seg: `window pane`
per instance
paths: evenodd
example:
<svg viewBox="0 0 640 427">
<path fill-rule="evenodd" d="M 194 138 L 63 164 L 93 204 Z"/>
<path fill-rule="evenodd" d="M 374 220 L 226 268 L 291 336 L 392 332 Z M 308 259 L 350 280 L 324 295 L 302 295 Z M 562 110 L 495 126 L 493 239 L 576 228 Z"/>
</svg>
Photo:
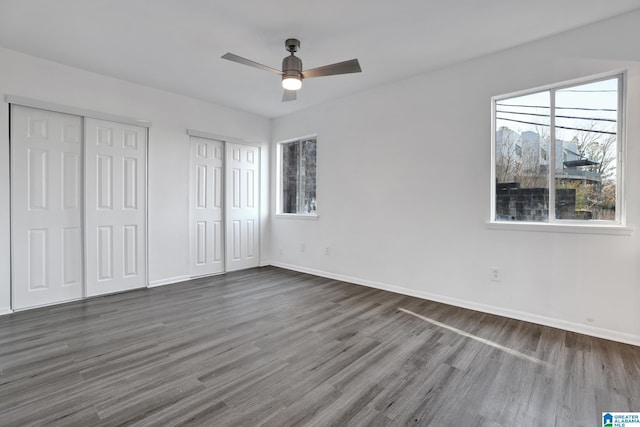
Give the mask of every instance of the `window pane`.
<svg viewBox="0 0 640 427">
<path fill-rule="evenodd" d="M 298 211 L 302 213 L 316 213 L 316 140 L 307 140 L 301 142 L 302 148 L 302 163 L 301 178 L 302 182 L 301 191 L 301 203 Z"/>
<path fill-rule="evenodd" d="M 293 143 L 281 144 L 282 154 L 282 213 L 297 213 L 297 209 L 298 203 L 297 199 L 298 195 L 299 177 L 300 153 L 300 144 L 297 142 Z"/>
<path fill-rule="evenodd" d="M 281 196 L 282 200 L 281 213 L 300 213 L 304 214 L 315 213 L 317 208 L 316 203 L 316 139 L 311 139 L 281 144 L 282 165 L 281 176 L 282 192 Z"/>
<path fill-rule="evenodd" d="M 585 219 L 615 220 L 616 198 L 617 132 L 618 78 L 566 88 L 556 91 L 556 163 L 555 167 L 556 207 L 556 219 Z"/>
<path fill-rule="evenodd" d="M 550 134 L 550 91 L 546 91 L 522 96 L 496 101 L 495 144 L 496 207 L 496 220 L 517 221 L 548 221 L 549 181 L 549 163 L 548 158 Z"/>
</svg>

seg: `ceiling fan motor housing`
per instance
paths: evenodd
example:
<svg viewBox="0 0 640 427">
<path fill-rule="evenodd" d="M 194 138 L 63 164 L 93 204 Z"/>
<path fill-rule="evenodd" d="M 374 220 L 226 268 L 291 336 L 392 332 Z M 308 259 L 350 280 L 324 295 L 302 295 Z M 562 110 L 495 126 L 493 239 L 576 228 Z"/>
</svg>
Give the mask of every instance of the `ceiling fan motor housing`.
<svg viewBox="0 0 640 427">
<path fill-rule="evenodd" d="M 292 55 L 285 57 L 282 62 L 282 67 L 283 79 L 290 78 L 296 78 L 302 80 L 302 63 L 301 59 L 293 55 L 293 52 Z"/>
</svg>

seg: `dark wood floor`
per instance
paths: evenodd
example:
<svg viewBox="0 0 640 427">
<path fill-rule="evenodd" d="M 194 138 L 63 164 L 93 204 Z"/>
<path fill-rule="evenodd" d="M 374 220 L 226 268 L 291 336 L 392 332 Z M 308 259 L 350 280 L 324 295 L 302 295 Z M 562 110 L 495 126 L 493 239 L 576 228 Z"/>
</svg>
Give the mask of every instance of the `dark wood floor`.
<svg viewBox="0 0 640 427">
<path fill-rule="evenodd" d="M 640 411 L 640 348 L 309 275 L 268 267 L 153 289 L 142 290 L 0 317 L 0 426 L 49 425 L 149 425 L 344 426 L 426 425 L 431 426 L 599 426 L 602 411 Z"/>
</svg>

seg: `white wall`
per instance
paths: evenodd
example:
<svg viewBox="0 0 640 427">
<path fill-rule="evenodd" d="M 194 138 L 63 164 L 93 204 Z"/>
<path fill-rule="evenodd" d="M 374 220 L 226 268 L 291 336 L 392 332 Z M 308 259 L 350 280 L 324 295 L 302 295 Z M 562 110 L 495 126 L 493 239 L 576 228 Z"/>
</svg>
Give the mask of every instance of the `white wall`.
<svg viewBox="0 0 640 427">
<path fill-rule="evenodd" d="M 11 94 L 69 106 L 138 119 L 153 121 L 149 137 L 149 280 L 151 284 L 162 284 L 188 278 L 188 191 L 189 139 L 186 133 L 187 128 L 231 137 L 262 146 L 263 165 L 268 165 L 268 143 L 271 122 L 265 118 L 111 78 L 54 63 L 0 48 L 0 96 Z M 9 137 L 8 104 L 0 101 L 0 313 L 8 311 L 10 306 Z M 268 191 L 267 167 L 263 167 L 263 195 Z M 264 206 L 262 229 L 266 231 L 268 207 Z"/>
<path fill-rule="evenodd" d="M 640 11 L 427 74 L 274 120 L 271 134 L 273 142 L 318 133 L 318 221 L 273 218 L 271 232 L 271 257 L 274 264 L 491 312 L 640 345 L 640 209 L 640 49 Z M 490 97 L 623 68 L 628 69 L 627 154 L 628 225 L 637 229 L 629 236 L 493 230 L 485 226 L 490 217 Z M 503 277 L 500 283 L 489 281 L 490 267 L 500 267 Z M 275 168 L 272 168 L 271 188 L 275 190 Z M 300 244 L 305 243 L 306 252 L 299 252 Z M 330 255 L 324 255 L 325 247 L 330 247 Z"/>
</svg>

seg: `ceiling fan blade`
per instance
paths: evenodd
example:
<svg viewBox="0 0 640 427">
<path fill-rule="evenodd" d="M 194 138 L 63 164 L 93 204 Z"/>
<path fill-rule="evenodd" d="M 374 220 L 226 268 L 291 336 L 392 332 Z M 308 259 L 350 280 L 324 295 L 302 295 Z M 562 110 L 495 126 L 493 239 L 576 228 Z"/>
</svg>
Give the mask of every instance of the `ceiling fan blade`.
<svg viewBox="0 0 640 427">
<path fill-rule="evenodd" d="M 282 98 L 282 102 L 294 101 L 298 98 L 297 97 L 296 91 L 292 90 L 284 90 L 283 96 Z"/>
<path fill-rule="evenodd" d="M 282 76 L 282 71 L 276 69 L 256 62 L 239 56 L 231 53 L 227 53 L 221 57 L 223 59 L 261 69 L 275 73 Z"/>
<path fill-rule="evenodd" d="M 356 73 L 362 71 L 357 59 L 354 59 L 346 61 L 315 68 L 301 72 L 304 78 L 309 78 L 342 74 Z"/>
</svg>

